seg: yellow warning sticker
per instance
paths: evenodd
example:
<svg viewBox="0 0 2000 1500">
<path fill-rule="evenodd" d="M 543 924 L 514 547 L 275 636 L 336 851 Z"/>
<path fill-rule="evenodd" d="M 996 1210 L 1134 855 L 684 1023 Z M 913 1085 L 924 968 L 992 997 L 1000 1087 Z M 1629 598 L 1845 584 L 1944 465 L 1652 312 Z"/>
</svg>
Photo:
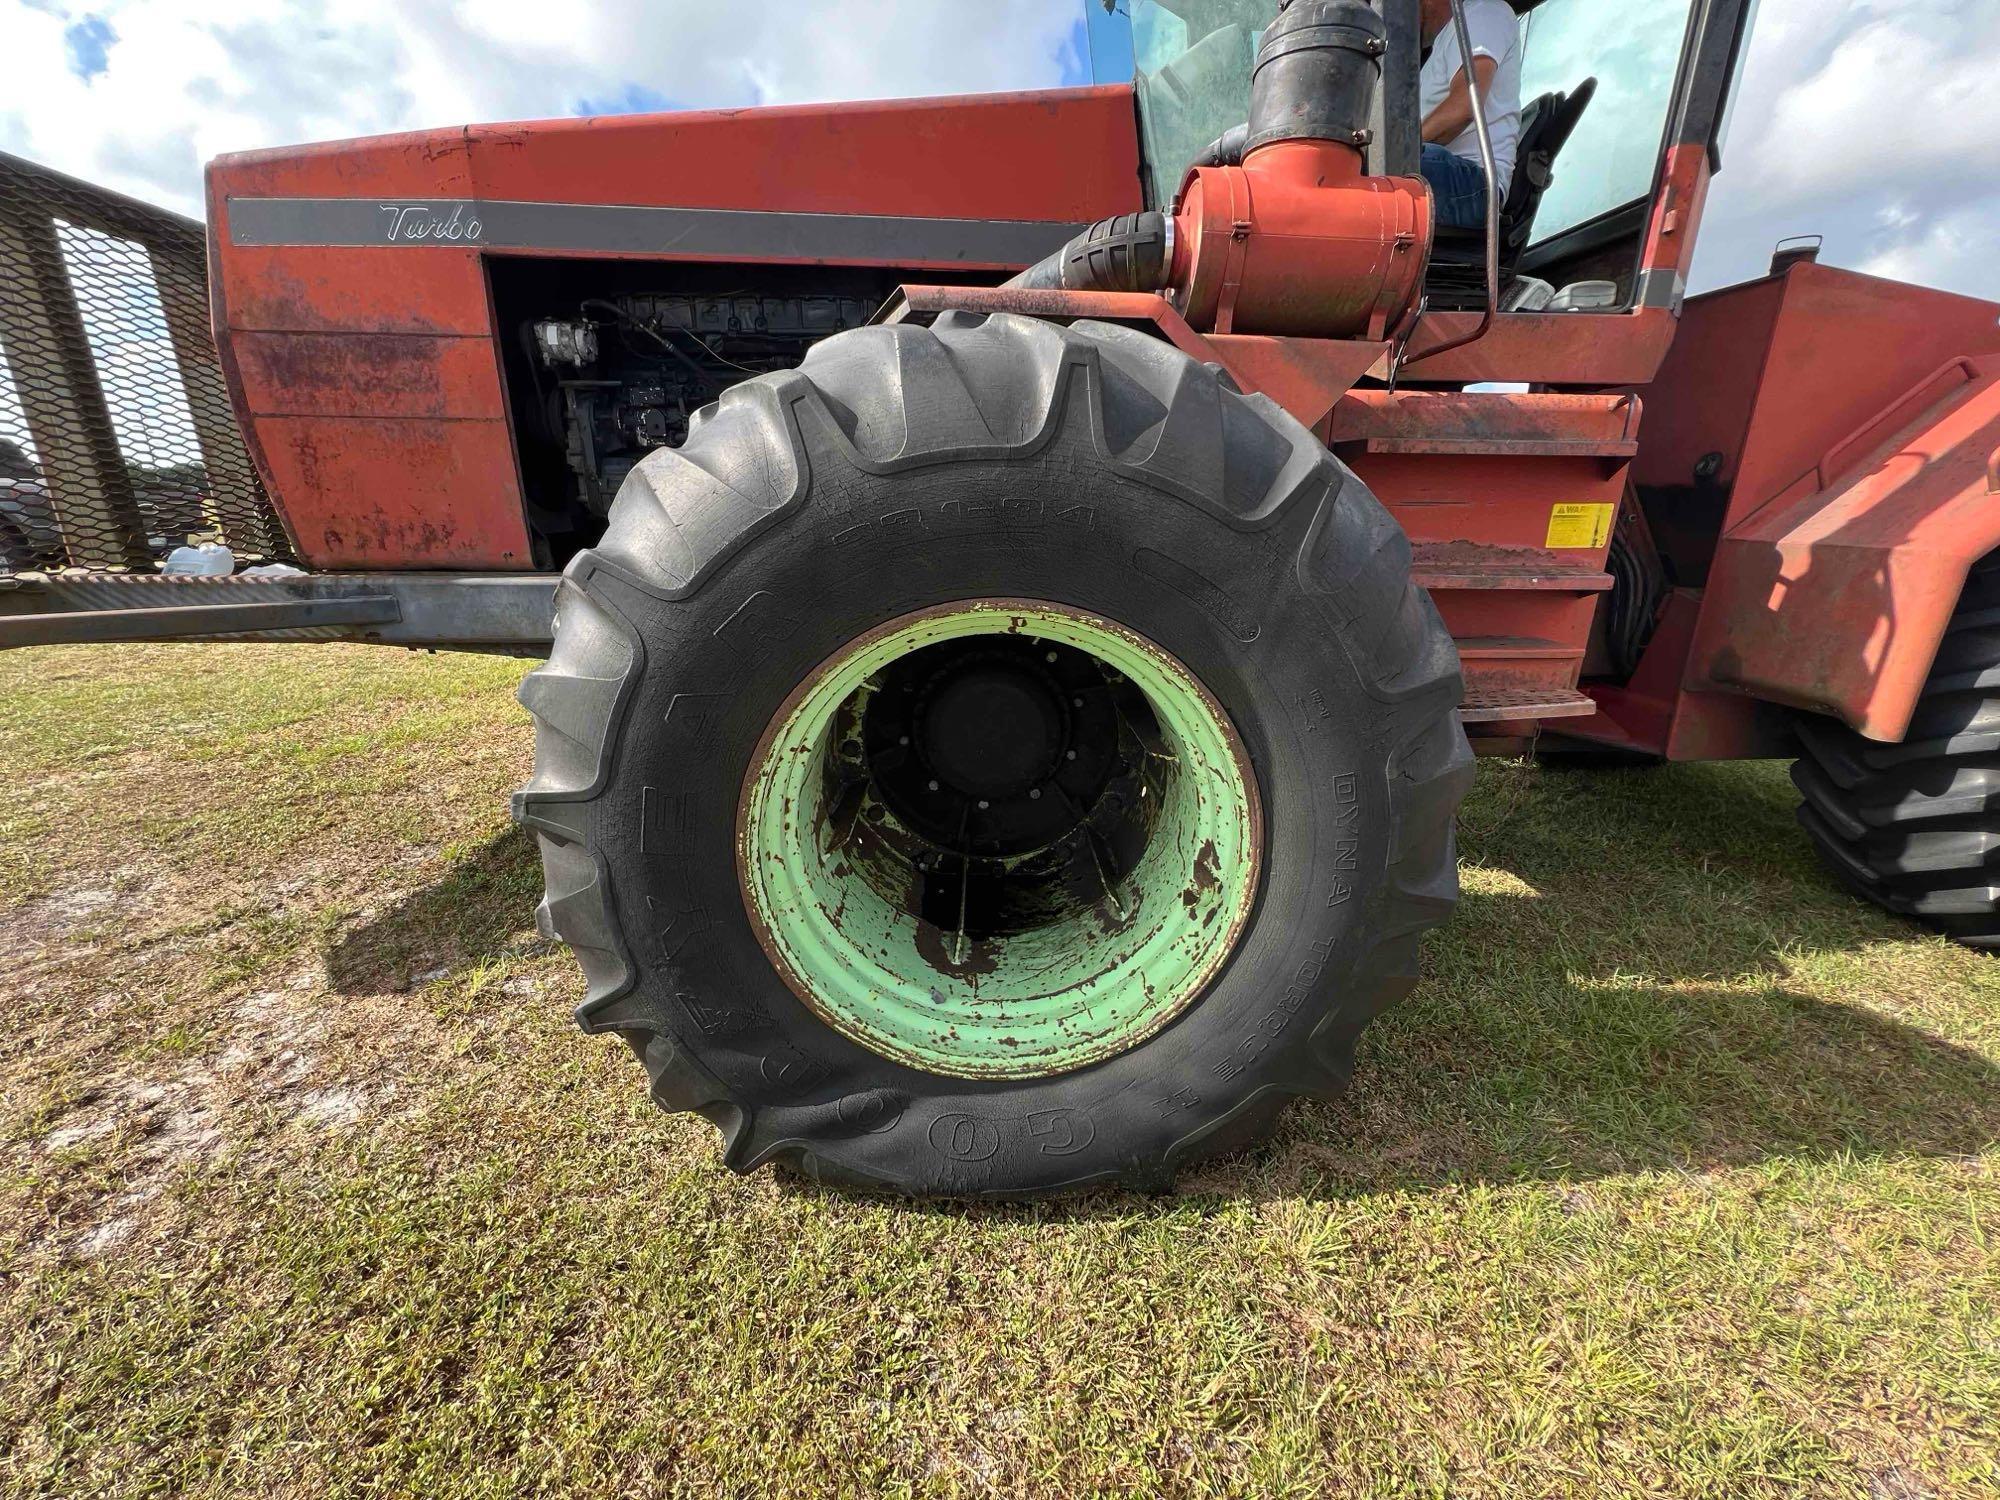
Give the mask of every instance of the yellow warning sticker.
<svg viewBox="0 0 2000 1500">
<path fill-rule="evenodd" d="M 1609 503 L 1589 504 L 1557 504 L 1553 509 L 1547 535 L 1546 547 L 1553 550 L 1574 549 L 1597 549 L 1605 547 L 1609 542 L 1613 525 L 1615 506 Z"/>
</svg>

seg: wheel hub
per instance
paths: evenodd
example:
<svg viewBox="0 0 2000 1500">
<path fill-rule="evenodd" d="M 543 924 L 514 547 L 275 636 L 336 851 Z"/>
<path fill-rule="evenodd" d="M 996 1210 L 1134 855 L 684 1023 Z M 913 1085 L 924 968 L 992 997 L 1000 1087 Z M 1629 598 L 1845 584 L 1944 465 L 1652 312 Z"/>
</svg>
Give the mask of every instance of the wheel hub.
<svg viewBox="0 0 2000 1500">
<path fill-rule="evenodd" d="M 1068 732 L 1059 700 L 1028 672 L 1001 666 L 950 667 L 938 675 L 943 683 L 919 712 L 918 753 L 936 774 L 962 796 L 980 799 L 1004 799 L 1022 795 L 1053 772 Z"/>
<path fill-rule="evenodd" d="M 946 641 L 914 651 L 885 669 L 882 690 L 870 696 L 863 717 L 866 766 L 883 801 L 904 827 L 938 849 L 1001 857 L 1027 854 L 1057 842 L 1097 803 L 1117 765 L 1119 722 L 1113 687 L 1090 654 L 1060 643 L 1002 636 Z"/>
<path fill-rule="evenodd" d="M 739 867 L 752 920 L 781 974 L 808 1005 L 850 1038 L 902 1062 L 955 1076 L 1035 1076 L 1085 1065 L 1136 1044 L 1189 1006 L 1229 956 L 1255 894 L 1261 823 L 1246 755 L 1219 707 L 1185 668 L 1147 641 L 1107 621 L 1056 605 L 975 600 L 904 618 L 855 641 L 799 688 L 767 732 L 747 778 L 739 828 Z"/>
</svg>

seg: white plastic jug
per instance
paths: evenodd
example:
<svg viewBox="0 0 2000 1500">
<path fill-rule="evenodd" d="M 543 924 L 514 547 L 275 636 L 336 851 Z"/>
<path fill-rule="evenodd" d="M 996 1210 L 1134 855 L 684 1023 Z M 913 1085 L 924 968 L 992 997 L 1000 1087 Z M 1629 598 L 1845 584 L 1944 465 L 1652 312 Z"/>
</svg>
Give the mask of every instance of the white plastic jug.
<svg viewBox="0 0 2000 1500">
<path fill-rule="evenodd" d="M 181 576 L 229 576 L 235 571 L 235 558 L 227 546 L 217 543 L 203 543 L 198 546 L 181 546 L 172 550 L 162 567 L 162 574 Z"/>
</svg>

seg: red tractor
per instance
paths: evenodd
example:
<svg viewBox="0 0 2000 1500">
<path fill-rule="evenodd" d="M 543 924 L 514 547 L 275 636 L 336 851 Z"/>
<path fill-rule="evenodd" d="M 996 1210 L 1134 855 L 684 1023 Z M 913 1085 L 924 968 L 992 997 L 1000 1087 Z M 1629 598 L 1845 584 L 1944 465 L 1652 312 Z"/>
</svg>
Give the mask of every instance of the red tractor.
<svg viewBox="0 0 2000 1500">
<path fill-rule="evenodd" d="M 208 351 L 195 227 L 13 162 L 0 208 L 1 337 L 20 401 L 1 510 L 0 644 L 123 639 L 332 638 L 546 655 L 520 692 L 537 725 L 534 773 L 513 808 L 544 854 L 543 928 L 572 946 L 588 981 L 580 1024 L 631 1044 L 661 1105 L 707 1116 L 739 1170 L 778 1160 L 821 1179 L 921 1193 L 1021 1196 L 1111 1182 L 1154 1188 L 1191 1159 L 1256 1139 L 1287 1100 L 1341 1089 L 1360 1028 L 1415 981 L 1420 940 L 1455 901 L 1453 818 L 1478 752 L 1667 760 L 1797 756 L 1805 829 L 1855 891 L 1976 945 L 2000 942 L 2000 570 L 2000 307 L 1782 258 L 1766 279 L 1688 300 L 1685 284 L 1749 26 L 1750 0 L 1519 0 L 1526 105 L 1512 182 L 1490 182 L 1485 232 L 1440 231 L 1419 166 L 1417 0 L 1095 0 L 1091 37 L 1116 83 L 1040 94 L 479 126 L 222 158 L 208 170 Z M 164 398 L 104 356 L 120 315 L 172 358 Z"/>
</svg>

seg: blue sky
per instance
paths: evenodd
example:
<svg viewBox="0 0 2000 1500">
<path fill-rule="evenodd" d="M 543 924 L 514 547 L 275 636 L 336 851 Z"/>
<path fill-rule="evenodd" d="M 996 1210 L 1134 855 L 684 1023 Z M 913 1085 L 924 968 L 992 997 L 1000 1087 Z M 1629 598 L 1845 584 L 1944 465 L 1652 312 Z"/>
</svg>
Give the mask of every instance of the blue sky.
<svg viewBox="0 0 2000 1500">
<path fill-rule="evenodd" d="M 1086 77 L 1084 0 L 766 0 L 736 6 L 684 0 L 0 0 L 0 54 L 9 60 L 0 106 L 0 148 L 186 211 L 199 212 L 200 165 L 218 152 L 421 127 L 566 114 L 938 94 L 1055 86 Z M 1781 235 L 1820 232 L 1835 263 L 2000 298 L 2000 91 L 1989 78 L 2000 57 L 2000 0 L 1765 0 L 1725 169 L 1706 224 L 1696 283 L 1712 285 L 1759 273 Z M 1679 6 L 1686 0 L 1589 0 L 1611 6 Z"/>
</svg>

